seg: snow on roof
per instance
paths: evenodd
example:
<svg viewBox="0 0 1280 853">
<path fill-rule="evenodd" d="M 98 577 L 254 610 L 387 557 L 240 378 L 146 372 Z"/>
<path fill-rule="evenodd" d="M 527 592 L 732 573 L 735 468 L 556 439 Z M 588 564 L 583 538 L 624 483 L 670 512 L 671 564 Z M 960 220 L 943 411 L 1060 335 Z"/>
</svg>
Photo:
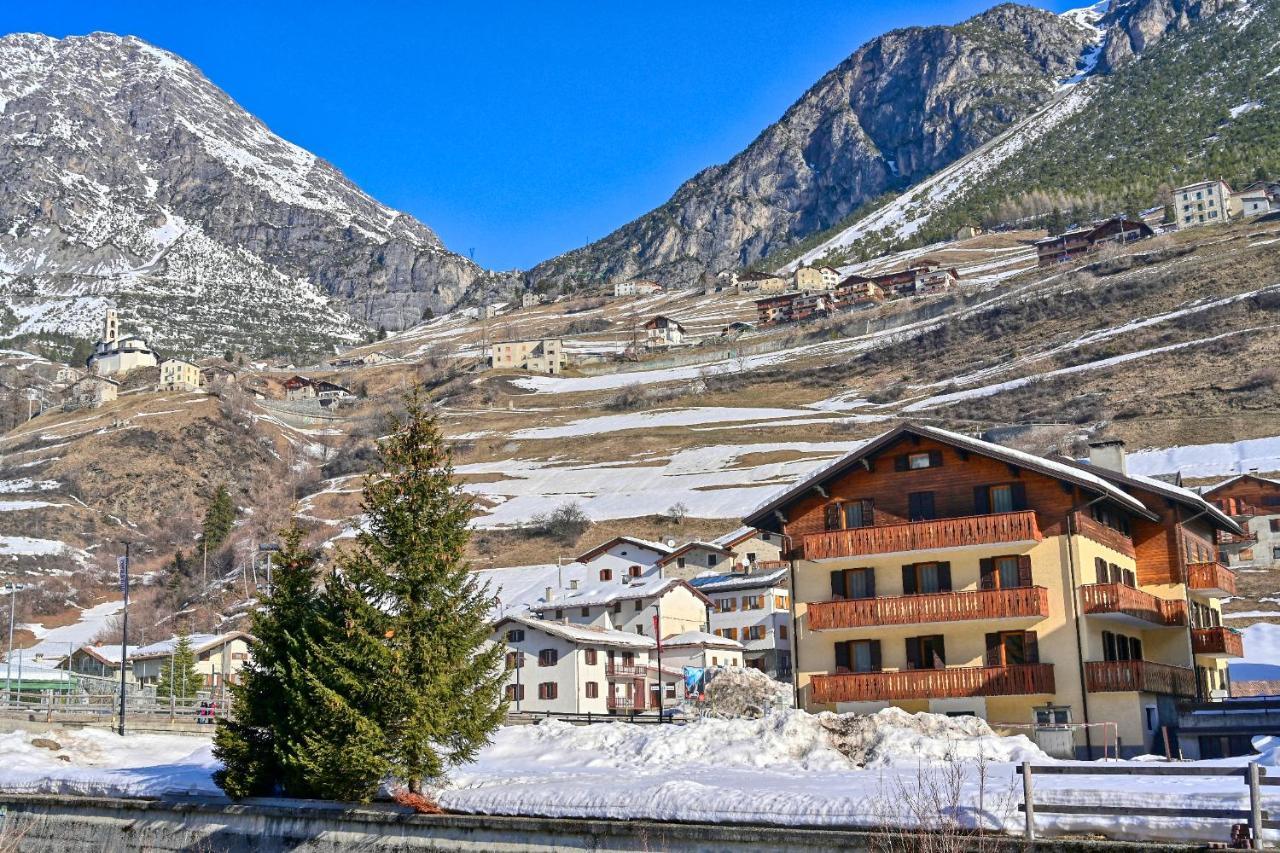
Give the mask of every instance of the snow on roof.
<svg viewBox="0 0 1280 853">
<path fill-rule="evenodd" d="M 1280 485 L 1280 480 L 1273 478 L 1264 477 L 1252 472 L 1240 474 L 1232 476 L 1225 480 L 1212 486 L 1205 488 L 1202 494 L 1210 494 L 1235 482 L 1242 479 L 1249 478 L 1276 485 Z"/>
<path fill-rule="evenodd" d="M 623 583 L 617 579 L 580 586 L 578 590 L 564 589 L 556 591 L 550 602 L 545 602 L 533 607 L 534 610 L 544 610 L 550 608 L 600 606 L 606 606 L 618 601 L 655 597 L 666 593 L 676 586 L 688 584 L 684 581 L 674 578 L 661 578 L 656 575 L 629 579 L 629 583 Z"/>
<path fill-rule="evenodd" d="M 594 644 L 621 646 L 636 648 L 654 648 L 656 644 L 655 640 L 643 635 L 596 626 L 571 624 L 540 619 L 522 614 L 514 614 L 506 617 L 500 623 L 510 621 L 572 642 Z"/>
<path fill-rule="evenodd" d="M 910 423 L 904 423 L 868 441 L 861 447 L 821 467 L 797 484 L 786 489 L 751 512 L 744 521 L 754 523 L 771 510 L 803 494 L 822 481 L 849 466 L 857 460 L 890 444 L 903 434 L 914 434 L 1033 470 L 1086 487 L 1103 494 L 1132 511 L 1150 518 L 1155 518 L 1141 502 L 1101 476 L 1074 465 L 1035 455 L 936 427 Z"/>
<path fill-rule="evenodd" d="M 624 535 L 615 537 L 595 547 L 576 558 L 577 562 L 587 563 L 617 545 L 624 543 L 630 543 L 642 548 L 653 551 L 660 555 L 668 555 L 675 549 L 662 543 L 649 541 L 634 537 Z"/>
<path fill-rule="evenodd" d="M 192 650 L 197 653 L 204 651 L 211 647 L 218 646 L 237 638 L 249 636 L 241 632 L 231 632 L 223 634 L 195 634 L 187 635 L 188 642 Z M 165 657 L 173 653 L 177 646 L 179 638 L 175 636 L 167 639 L 131 650 L 130 659 L 135 660 L 157 657 Z"/>
<path fill-rule="evenodd" d="M 759 531 L 755 528 L 747 525 L 743 525 L 730 532 L 712 540 L 713 544 L 728 548 L 740 542 L 758 535 Z"/>
<path fill-rule="evenodd" d="M 1095 466 L 1091 466 L 1086 462 L 1076 464 L 1097 470 L 1101 475 L 1110 479 L 1129 483 L 1183 503 L 1202 513 L 1211 517 L 1222 527 L 1234 533 L 1244 533 L 1239 525 L 1222 511 L 1194 491 L 1151 477 L 1132 473 L 1124 474 Z"/>
<path fill-rule="evenodd" d="M 746 648 L 738 641 L 718 636 L 697 630 L 690 630 L 662 640 L 663 647 L 700 646 L 740 650 Z"/>
<path fill-rule="evenodd" d="M 789 569 L 783 568 L 767 572 L 752 574 L 743 574 L 739 573 L 698 577 L 690 581 L 691 585 L 704 594 L 710 595 L 719 592 L 764 587 L 772 587 L 781 584 L 787 577 Z"/>
<path fill-rule="evenodd" d="M 732 551 L 728 548 L 712 542 L 694 540 L 683 544 L 657 562 L 664 565 L 694 549 L 699 549 L 731 555 Z"/>
</svg>

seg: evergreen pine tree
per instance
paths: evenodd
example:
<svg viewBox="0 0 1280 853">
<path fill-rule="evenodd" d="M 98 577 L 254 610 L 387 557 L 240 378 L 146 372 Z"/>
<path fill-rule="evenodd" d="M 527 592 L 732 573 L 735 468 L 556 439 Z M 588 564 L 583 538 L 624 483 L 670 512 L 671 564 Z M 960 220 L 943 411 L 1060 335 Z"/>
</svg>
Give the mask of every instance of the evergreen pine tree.
<svg viewBox="0 0 1280 853">
<path fill-rule="evenodd" d="M 210 553 L 221 547 L 230 534 L 235 518 L 235 510 L 233 502 L 225 485 L 219 485 L 206 511 L 201 532 L 202 547 L 206 547 Z"/>
<path fill-rule="evenodd" d="M 182 634 L 178 636 L 175 648 L 169 662 L 162 669 L 156 690 L 156 697 L 166 699 L 172 698 L 182 700 L 194 698 L 204 682 L 204 678 L 197 668 L 196 658 L 187 635 Z"/>
<path fill-rule="evenodd" d="M 504 717 L 500 647 L 484 644 L 491 634 L 487 615 L 494 600 L 469 571 L 463 558 L 472 508 L 470 497 L 454 482 L 449 452 L 436 422 L 415 394 L 406 399 L 406 417 L 380 446 L 380 470 L 365 481 L 363 508 L 368 524 L 355 549 L 340 560 L 340 570 L 329 577 L 325 596 L 338 624 L 346 626 L 347 665 L 356 660 L 347 689 L 359 691 L 352 706 L 376 723 L 386 739 L 392 772 L 417 793 L 425 780 L 441 776 L 450 765 L 471 759 Z"/>
</svg>

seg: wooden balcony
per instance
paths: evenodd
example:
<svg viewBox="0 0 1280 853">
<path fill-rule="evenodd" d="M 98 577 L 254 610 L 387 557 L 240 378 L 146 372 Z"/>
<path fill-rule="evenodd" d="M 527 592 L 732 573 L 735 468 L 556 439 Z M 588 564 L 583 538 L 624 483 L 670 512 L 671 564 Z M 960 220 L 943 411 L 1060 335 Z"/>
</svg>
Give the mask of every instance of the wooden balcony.
<svg viewBox="0 0 1280 853">
<path fill-rule="evenodd" d="M 1185 601 L 1158 598 L 1144 591 L 1122 584 L 1110 583 L 1085 585 L 1080 588 L 1085 615 L 1116 619 L 1121 621 L 1153 624 L 1159 626 L 1187 626 L 1187 607 Z"/>
<path fill-rule="evenodd" d="M 1033 510 L 846 529 L 802 536 L 797 544 L 800 559 L 816 560 L 865 555 L 973 546 L 977 545 L 1022 542 L 1037 542 L 1043 539 Z"/>
<path fill-rule="evenodd" d="M 1086 662 L 1086 684 L 1089 692 L 1143 692 L 1188 697 L 1196 695 L 1196 681 L 1193 669 L 1137 660 L 1133 661 L 1100 661 Z"/>
<path fill-rule="evenodd" d="M 1232 596 L 1236 594 L 1236 574 L 1220 563 L 1215 562 L 1188 564 L 1188 585 L 1195 592 L 1214 597 L 1221 597 Z"/>
<path fill-rule="evenodd" d="M 1254 545 L 1258 540 L 1258 534 L 1247 529 L 1243 535 L 1234 534 L 1226 531 L 1218 530 L 1216 533 L 1216 543 L 1219 545 Z"/>
<path fill-rule="evenodd" d="M 606 696 L 606 707 L 610 710 L 641 710 L 643 705 L 637 706 L 633 698 L 627 697 Z"/>
<path fill-rule="evenodd" d="M 1192 628 L 1192 646 L 1195 654 L 1223 658 L 1243 658 L 1243 641 L 1240 633 L 1232 629 L 1219 626 L 1220 627 L 1198 628 Z"/>
<path fill-rule="evenodd" d="M 1096 520 L 1086 513 L 1076 512 L 1073 517 L 1073 528 L 1081 535 L 1131 558 L 1136 558 L 1136 550 L 1132 539 L 1127 535 Z"/>
<path fill-rule="evenodd" d="M 905 670 L 888 672 L 814 675 L 811 682 L 812 702 L 820 704 L 830 704 L 840 702 L 908 700 L 918 699 L 1051 694 L 1055 692 L 1053 664 L 1031 664 L 1000 667 L 960 667 L 937 669 Z"/>
<path fill-rule="evenodd" d="M 808 627 L 813 630 L 826 630 L 958 621 L 1028 618 L 1043 618 L 1049 616 L 1049 595 L 1044 587 L 1017 588 L 937 593 L 811 603 L 808 607 Z"/>
<path fill-rule="evenodd" d="M 605 671 L 607 677 L 643 677 L 647 672 L 649 667 L 642 665 L 610 663 L 606 663 Z"/>
</svg>

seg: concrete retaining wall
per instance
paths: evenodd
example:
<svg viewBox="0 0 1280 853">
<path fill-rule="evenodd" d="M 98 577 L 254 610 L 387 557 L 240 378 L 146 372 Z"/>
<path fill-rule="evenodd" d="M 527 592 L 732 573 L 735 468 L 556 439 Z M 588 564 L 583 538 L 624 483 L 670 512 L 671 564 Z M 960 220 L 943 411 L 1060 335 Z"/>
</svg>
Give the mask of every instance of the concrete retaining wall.
<svg viewBox="0 0 1280 853">
<path fill-rule="evenodd" d="M 354 807 L 341 804 L 303 801 L 265 800 L 234 804 L 223 802 L 175 802 L 0 794 L 0 848 L 35 853 L 111 853 L 134 850 L 245 853 L 368 851 L 443 851 L 513 853 L 548 851 L 791 851 L 806 853 L 877 850 L 875 835 L 856 831 L 601 820 L 570 820 L 460 815 L 428 816 L 411 814 L 394 807 Z M 1023 853 L 1030 850 L 1081 853 L 1195 850 L 1191 846 L 1053 841 L 1027 845 L 1016 839 L 997 845 L 988 840 L 980 849 L 987 853 Z"/>
</svg>

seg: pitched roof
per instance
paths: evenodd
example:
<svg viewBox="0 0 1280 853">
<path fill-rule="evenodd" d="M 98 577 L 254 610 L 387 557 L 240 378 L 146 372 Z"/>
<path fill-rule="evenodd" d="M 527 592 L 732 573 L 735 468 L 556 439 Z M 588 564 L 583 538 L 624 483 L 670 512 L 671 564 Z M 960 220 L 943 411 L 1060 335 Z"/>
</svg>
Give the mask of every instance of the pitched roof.
<svg viewBox="0 0 1280 853">
<path fill-rule="evenodd" d="M 250 635 L 244 632 L 236 631 L 216 635 L 204 634 L 192 634 L 187 637 L 191 650 L 197 655 L 216 647 L 240 638 L 249 639 Z M 154 643 L 131 650 L 130 659 L 136 661 L 170 656 L 176 648 L 179 638 L 175 636 L 165 640 Z"/>
<path fill-rule="evenodd" d="M 711 540 L 713 543 L 726 548 L 731 548 L 743 542 L 747 541 L 760 535 L 760 531 L 748 525 L 743 525 L 728 533 Z"/>
<path fill-rule="evenodd" d="M 745 648 L 739 641 L 696 630 L 689 630 L 665 639 L 661 642 L 664 648 L 688 646 L 697 646 L 741 650 Z"/>
<path fill-rule="evenodd" d="M 690 584 L 700 591 L 710 596 L 716 593 L 746 589 L 777 586 L 786 580 L 789 573 L 788 567 L 774 570 L 752 574 L 735 573 L 720 575 L 708 575 L 691 579 Z"/>
<path fill-rule="evenodd" d="M 642 635 L 597 626 L 579 625 L 551 621 L 520 614 L 503 617 L 497 624 L 495 628 L 507 622 L 511 622 L 577 643 L 581 643 L 636 648 L 656 648 L 656 641 L 652 638 Z"/>
<path fill-rule="evenodd" d="M 1244 530 L 1236 522 L 1215 506 L 1193 491 L 1150 477 L 1134 474 L 1123 474 L 1119 472 L 1082 462 L 1063 459 L 1064 463 L 1095 472 L 1109 481 L 1149 491 L 1190 508 L 1198 514 L 1206 515 L 1213 519 L 1219 527 L 1236 534 L 1243 534 Z"/>
<path fill-rule="evenodd" d="M 557 590 L 549 602 L 543 600 L 530 606 L 533 611 L 544 611 L 553 608 L 607 606 L 614 602 L 663 596 L 681 585 L 706 603 L 711 603 L 704 595 L 682 579 L 658 577 L 655 573 L 644 577 L 632 579 L 626 583 L 616 580 L 587 585 L 576 590 Z"/>
<path fill-rule="evenodd" d="M 668 555 L 672 553 L 673 548 L 664 544 L 624 535 L 620 535 L 612 538 L 575 558 L 576 562 L 585 563 L 606 552 L 615 545 L 623 543 L 630 543 L 639 547 L 656 552 L 661 555 Z"/>
<path fill-rule="evenodd" d="M 701 549 L 714 552 L 728 556 L 732 556 L 733 552 L 728 548 L 715 543 L 695 540 L 685 543 L 658 561 L 658 565 L 666 565 L 676 560 L 680 557 L 695 549 Z"/>
<path fill-rule="evenodd" d="M 925 425 L 905 422 L 868 442 L 856 450 L 819 469 L 803 480 L 771 498 L 743 519 L 744 523 L 763 529 L 772 522 L 774 511 L 797 499 L 815 486 L 840 475 L 866 457 L 891 445 L 904 436 L 915 435 L 995 459 L 1079 486 L 1105 496 L 1130 511 L 1154 521 L 1159 519 L 1138 500 L 1096 473 L 1082 470 L 1076 465 L 1036 456 L 972 437 Z"/>
<path fill-rule="evenodd" d="M 1201 494 L 1205 496 L 1211 495 L 1220 490 L 1240 480 L 1251 479 L 1267 484 L 1280 486 L 1280 480 L 1264 477 L 1250 472 L 1247 473 L 1235 475 L 1205 490 Z"/>
</svg>

